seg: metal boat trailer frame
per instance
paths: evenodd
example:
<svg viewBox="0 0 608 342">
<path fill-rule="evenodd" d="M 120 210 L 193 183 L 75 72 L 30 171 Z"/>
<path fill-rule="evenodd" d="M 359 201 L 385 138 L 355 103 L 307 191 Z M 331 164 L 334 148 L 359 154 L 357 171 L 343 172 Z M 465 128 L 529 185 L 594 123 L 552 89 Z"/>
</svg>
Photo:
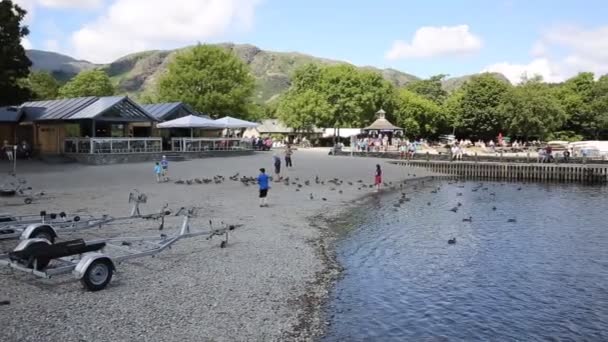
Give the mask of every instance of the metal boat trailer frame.
<svg viewBox="0 0 608 342">
<path fill-rule="evenodd" d="M 9 181 L 3 184 L 0 190 L 2 193 L 2 197 L 22 197 L 24 198 L 23 202 L 28 205 L 32 203 L 35 198 L 39 198 L 45 196 L 45 192 L 34 192 L 31 187 L 26 187 L 27 181 L 22 178 L 16 178 L 16 182 Z"/>
<path fill-rule="evenodd" d="M 147 202 L 147 195 L 137 192 L 129 194 L 129 203 L 133 203 L 130 215 L 125 217 L 114 217 L 106 215 L 99 217 L 95 217 L 91 215 L 81 216 L 74 216 L 70 219 L 65 213 L 53 214 L 48 214 L 44 211 L 40 212 L 40 216 L 30 215 L 17 216 L 5 215 L 0 215 L 0 220 L 4 219 L 4 222 L 0 222 L 0 240 L 11 239 L 19 239 L 24 240 L 34 238 L 44 238 L 53 244 L 58 235 L 58 232 L 65 233 L 98 227 L 115 222 L 139 218 L 144 219 L 161 220 L 160 231 L 164 226 L 164 217 L 171 214 L 166 205 L 157 213 L 142 215 L 139 208 L 139 204 Z"/>
<path fill-rule="evenodd" d="M 32 274 L 38 277 L 48 279 L 57 275 L 72 273 L 75 278 L 81 281 L 84 287 L 91 291 L 98 291 L 103 289 L 110 283 L 113 273 L 116 269 L 115 264 L 130 260 L 158 254 L 169 248 L 175 243 L 182 239 L 206 235 L 208 240 L 215 236 L 225 236 L 219 247 L 226 248 L 228 241 L 228 233 L 236 227 L 230 226 L 208 231 L 191 232 L 189 222 L 194 213 L 193 209 L 188 210 L 180 210 L 177 215 L 184 215 L 180 230 L 177 235 L 169 236 L 163 234 L 159 236 L 114 238 L 85 241 L 81 239 L 52 244 L 47 240 L 38 238 L 24 240 L 10 253 L 0 255 L 0 265 L 7 266 L 12 269 Z M 129 247 L 136 243 L 148 247 L 137 250 Z M 110 249 L 121 253 L 117 255 L 112 255 Z M 56 264 L 49 267 L 51 260 Z"/>
</svg>

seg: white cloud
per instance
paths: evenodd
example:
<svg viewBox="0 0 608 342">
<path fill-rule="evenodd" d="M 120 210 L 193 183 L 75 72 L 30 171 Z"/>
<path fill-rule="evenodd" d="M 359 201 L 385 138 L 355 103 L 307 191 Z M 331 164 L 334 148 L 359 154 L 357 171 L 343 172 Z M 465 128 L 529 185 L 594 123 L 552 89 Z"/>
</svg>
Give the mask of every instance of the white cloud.
<svg viewBox="0 0 608 342">
<path fill-rule="evenodd" d="M 531 51 L 531 55 L 536 58 L 544 57 L 547 53 L 547 49 L 544 43 L 540 41 L 537 41 L 533 46 Z"/>
<path fill-rule="evenodd" d="M 585 29 L 574 26 L 563 26 L 555 28 L 544 33 L 543 37 L 543 41 L 548 45 L 555 49 L 561 49 L 566 51 L 566 55 L 561 62 L 569 73 L 573 74 L 582 71 L 589 71 L 601 74 L 608 73 L 608 26 L 602 26 L 592 29 Z"/>
<path fill-rule="evenodd" d="M 33 47 L 33 46 L 30 41 L 30 40 L 24 37 L 25 38 L 21 38 L 21 44 L 25 50 L 34 48 Z"/>
<path fill-rule="evenodd" d="M 535 76 L 541 76 L 545 82 L 558 82 L 563 80 L 563 76 L 559 71 L 559 66 L 552 64 L 547 58 L 537 58 L 527 64 L 514 64 L 506 62 L 497 63 L 489 66 L 482 70 L 482 72 L 495 72 L 503 74 L 511 83 L 518 84 L 522 79 L 522 77 L 531 78 Z"/>
<path fill-rule="evenodd" d="M 38 0 L 37 2 L 42 6 L 54 8 L 84 8 L 86 9 L 99 7 L 103 2 L 103 0 Z"/>
<path fill-rule="evenodd" d="M 608 74 L 608 26 L 602 26 L 590 29 L 586 29 L 575 26 L 562 26 L 549 29 L 542 33 L 540 38 L 531 49 L 531 53 L 534 58 L 529 64 L 515 64 L 507 62 L 497 63 L 484 68 L 483 71 L 502 72 L 511 82 L 518 83 L 524 73 L 529 77 L 537 74 L 542 76 L 548 82 L 560 82 L 581 72 L 593 72 L 598 77 L 604 74 Z"/>
<path fill-rule="evenodd" d="M 93 22 L 87 24 L 72 35 L 73 52 L 77 57 L 97 62 L 108 62 L 129 53 L 149 49 L 170 48 L 217 38 L 233 29 L 246 29 L 252 25 L 255 9 L 260 0 L 173 0 L 169 2 L 165 0 L 116 0 L 102 15 Z"/>
<path fill-rule="evenodd" d="M 60 45 L 58 41 L 54 39 L 49 39 L 44 42 L 44 49 L 48 51 L 51 51 L 56 52 L 60 51 Z"/>
<path fill-rule="evenodd" d="M 407 58 L 414 58 L 469 54 L 477 51 L 482 47 L 482 43 L 481 39 L 470 31 L 468 25 L 460 25 L 456 26 L 444 26 L 438 27 L 428 26 L 419 28 L 415 33 L 410 43 L 399 40 L 395 41 L 392 47 L 386 54 L 386 59 L 393 60 Z"/>
</svg>

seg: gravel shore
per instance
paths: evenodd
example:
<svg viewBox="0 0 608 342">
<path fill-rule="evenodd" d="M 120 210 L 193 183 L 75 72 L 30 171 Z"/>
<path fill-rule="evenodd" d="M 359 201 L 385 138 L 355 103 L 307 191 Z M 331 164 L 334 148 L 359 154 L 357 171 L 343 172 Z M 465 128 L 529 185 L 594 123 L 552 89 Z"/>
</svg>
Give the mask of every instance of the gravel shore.
<svg viewBox="0 0 608 342">
<path fill-rule="evenodd" d="M 98 166 L 33 164 L 21 166 L 20 176 L 26 178 L 32 187 L 45 191 L 49 197 L 28 206 L 16 205 L 18 200 L 0 198 L 0 211 L 18 214 L 67 211 L 124 216 L 129 214 L 128 193 L 134 189 L 147 193 L 149 200 L 142 208 L 144 213 L 157 212 L 165 202 L 173 209 L 191 206 L 201 208 L 190 226 L 208 231 L 209 222 L 242 225 L 232 234 L 227 248 L 219 249 L 219 240 L 208 241 L 203 237 L 182 240 L 155 258 L 143 258 L 118 265 L 114 279 L 104 291 L 88 292 L 69 275 L 46 280 L 6 269 L 0 269 L 0 301 L 8 300 L 11 304 L 0 306 L 0 341 L 312 341 L 323 329 L 320 306 L 331 282 L 338 273 L 330 248 L 331 234 L 325 230 L 325 221 L 366 200 L 372 188 L 359 189 L 361 179 L 366 185 L 372 184 L 375 164 L 383 165 L 385 181 L 398 188 L 400 180 L 428 175 L 424 170 L 394 166 L 370 158 L 330 157 L 325 150 L 304 150 L 293 153 L 294 168 L 282 173 L 298 184 L 274 183 L 269 193 L 269 208 L 258 207 L 257 186 L 249 186 L 227 179 L 231 175 L 257 176 L 260 166 L 272 171 L 271 153 L 260 153 L 250 156 L 202 159 L 169 164 L 172 179 L 210 178 L 222 174 L 227 180 L 220 184 L 192 185 L 156 184 L 150 163 Z M 134 221 L 67 235 L 63 239 L 149 235 L 158 234 L 158 223 L 153 221 Z M 172 217 L 166 223 L 165 234 L 177 231 L 182 218 Z M 343 181 L 342 186 L 314 184 L 316 174 L 324 181 L 337 178 Z M 0 250 L 6 252 L 16 245 L 15 241 L 0 242 Z"/>
</svg>

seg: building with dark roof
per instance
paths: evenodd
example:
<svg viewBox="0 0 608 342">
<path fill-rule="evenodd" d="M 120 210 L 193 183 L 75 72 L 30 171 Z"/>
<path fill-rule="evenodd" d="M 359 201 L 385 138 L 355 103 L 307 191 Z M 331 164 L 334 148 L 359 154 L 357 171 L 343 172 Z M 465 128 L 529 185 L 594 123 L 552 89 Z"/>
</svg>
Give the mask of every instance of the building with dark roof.
<svg viewBox="0 0 608 342">
<path fill-rule="evenodd" d="M 123 137 L 134 136 L 147 137 L 151 135 L 152 125 L 157 119 L 135 102 L 126 96 L 111 96 L 107 97 L 86 97 L 52 100 L 27 102 L 18 107 L 6 107 L 0 109 L 0 140 L 8 140 L 13 144 L 23 140 L 28 141 L 37 152 L 50 154 L 61 153 L 64 139 L 68 137 Z"/>
<path fill-rule="evenodd" d="M 189 115 L 195 115 L 200 116 L 205 118 L 209 118 L 209 116 L 198 113 L 185 103 L 181 102 L 174 102 L 168 103 L 146 104 L 141 106 L 159 121 L 167 121 L 175 119 Z"/>
</svg>

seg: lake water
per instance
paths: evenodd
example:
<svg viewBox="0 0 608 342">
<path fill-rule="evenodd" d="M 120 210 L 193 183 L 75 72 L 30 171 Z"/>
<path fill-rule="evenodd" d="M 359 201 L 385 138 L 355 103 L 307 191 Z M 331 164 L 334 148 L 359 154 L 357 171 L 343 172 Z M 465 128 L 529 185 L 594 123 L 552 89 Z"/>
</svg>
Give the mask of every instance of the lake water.
<svg viewBox="0 0 608 342">
<path fill-rule="evenodd" d="M 331 324 L 323 341 L 608 341 L 608 189 L 583 186 L 483 182 L 465 182 L 451 183 L 435 181 L 407 190 L 408 202 L 399 193 L 375 198 L 374 203 L 355 212 L 338 225 L 346 231 L 337 246 L 338 260 L 345 269 L 343 276 L 336 285 L 327 308 L 327 318 Z M 450 238 L 456 238 L 456 244 L 447 244 Z M 472 222 L 462 222 L 471 216 Z"/>
</svg>

